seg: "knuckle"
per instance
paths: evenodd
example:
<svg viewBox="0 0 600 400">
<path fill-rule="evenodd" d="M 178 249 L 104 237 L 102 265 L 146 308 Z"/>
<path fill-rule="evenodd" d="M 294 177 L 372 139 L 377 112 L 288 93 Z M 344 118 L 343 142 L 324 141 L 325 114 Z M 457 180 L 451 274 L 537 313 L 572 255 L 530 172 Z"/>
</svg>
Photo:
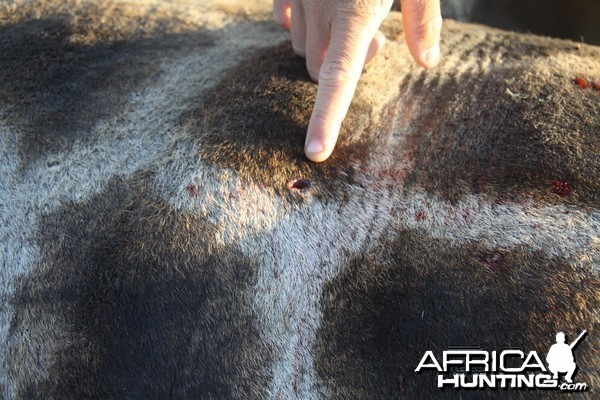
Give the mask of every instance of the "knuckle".
<svg viewBox="0 0 600 400">
<path fill-rule="evenodd" d="M 363 26 L 368 25 L 370 21 L 374 20 L 376 16 L 375 10 L 371 9 L 341 9 L 333 14 L 333 18 L 345 22 L 345 25 L 350 26 L 359 27 Z"/>
<path fill-rule="evenodd" d="M 320 84 L 333 85 L 337 86 L 338 85 L 351 81 L 353 74 L 348 62 L 341 60 L 336 61 L 328 61 L 323 64 L 320 69 L 318 76 Z"/>
<path fill-rule="evenodd" d="M 415 24 L 413 27 L 413 34 L 420 38 L 424 38 L 435 35 L 439 34 L 442 27 L 442 18 L 440 15 L 436 15 L 425 20 L 421 23 Z"/>
<path fill-rule="evenodd" d="M 335 10 L 339 16 L 345 16 L 348 18 L 361 22 L 369 20 L 377 20 L 381 21 L 389 12 L 395 0 L 339 0 L 338 6 Z"/>
</svg>

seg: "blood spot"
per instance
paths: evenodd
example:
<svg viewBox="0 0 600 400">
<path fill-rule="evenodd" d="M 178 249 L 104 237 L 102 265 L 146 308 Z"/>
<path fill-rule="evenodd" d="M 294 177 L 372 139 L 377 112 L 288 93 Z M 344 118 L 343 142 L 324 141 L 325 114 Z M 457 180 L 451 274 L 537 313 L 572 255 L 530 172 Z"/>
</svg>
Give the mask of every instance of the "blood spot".
<svg viewBox="0 0 600 400">
<path fill-rule="evenodd" d="M 582 88 L 588 88 L 589 86 L 588 82 L 583 78 L 579 77 L 578 77 L 574 79 L 574 83 L 578 86 Z"/>
<path fill-rule="evenodd" d="M 189 184 L 188 186 L 187 184 L 186 190 L 189 196 L 193 198 L 197 198 L 199 194 L 199 190 L 198 186 L 193 184 Z"/>
<path fill-rule="evenodd" d="M 310 180 L 306 179 L 296 179 L 298 180 L 293 180 L 288 184 L 288 188 L 290 189 L 294 189 L 302 191 L 306 191 L 312 187 Z"/>
<path fill-rule="evenodd" d="M 504 262 L 504 256 L 501 252 L 497 251 L 494 251 L 483 254 L 482 259 L 485 264 L 487 264 L 490 269 L 497 270 L 501 268 Z"/>
<path fill-rule="evenodd" d="M 594 89 L 600 91 L 600 82 L 594 82 L 592 85 Z"/>
<path fill-rule="evenodd" d="M 553 192 L 561 196 L 566 196 L 571 193 L 571 189 L 570 184 L 566 181 L 555 180 L 553 183 Z"/>
<path fill-rule="evenodd" d="M 414 219 L 416 222 L 420 222 L 427 219 L 427 213 L 421 208 L 420 208 L 416 210 L 414 215 Z"/>
<path fill-rule="evenodd" d="M 405 376 L 403 372 L 401 371 L 400 371 L 397 376 L 397 383 L 399 392 L 403 393 L 405 390 Z"/>
</svg>

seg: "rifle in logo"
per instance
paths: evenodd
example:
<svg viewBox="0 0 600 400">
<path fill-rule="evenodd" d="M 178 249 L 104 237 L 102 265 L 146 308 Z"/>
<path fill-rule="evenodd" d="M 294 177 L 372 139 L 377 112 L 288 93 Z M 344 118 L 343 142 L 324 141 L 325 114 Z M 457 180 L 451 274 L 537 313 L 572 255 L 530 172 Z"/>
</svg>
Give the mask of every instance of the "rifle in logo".
<svg viewBox="0 0 600 400">
<path fill-rule="evenodd" d="M 558 373 L 566 373 L 565 380 L 569 383 L 573 383 L 572 378 L 576 368 L 576 364 L 572 352 L 573 348 L 577 345 L 587 332 L 587 330 L 583 330 L 579 336 L 570 344 L 565 344 L 565 334 L 562 332 L 557 333 L 556 338 L 556 343 L 550 347 L 546 360 L 548 363 L 548 368 L 553 374 L 553 379 L 558 379 Z"/>
</svg>

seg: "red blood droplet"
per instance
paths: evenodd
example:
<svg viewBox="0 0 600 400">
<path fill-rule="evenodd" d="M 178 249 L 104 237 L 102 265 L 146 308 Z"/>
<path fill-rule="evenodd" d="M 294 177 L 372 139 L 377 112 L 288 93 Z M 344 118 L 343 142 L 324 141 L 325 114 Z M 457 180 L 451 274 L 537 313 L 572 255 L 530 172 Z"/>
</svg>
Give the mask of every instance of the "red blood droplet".
<svg viewBox="0 0 600 400">
<path fill-rule="evenodd" d="M 186 188 L 186 190 L 189 196 L 193 198 L 197 198 L 199 194 L 199 190 L 197 185 L 191 184 L 189 184 Z"/>
<path fill-rule="evenodd" d="M 501 268 L 504 262 L 504 256 L 501 252 L 497 251 L 494 251 L 483 254 L 482 258 L 484 263 L 487 264 L 490 269 L 492 269 L 496 270 Z"/>
<path fill-rule="evenodd" d="M 569 183 L 567 181 L 555 180 L 553 183 L 553 192 L 561 196 L 566 196 L 571 193 L 571 188 Z"/>
<path fill-rule="evenodd" d="M 600 91 L 600 82 L 595 82 L 592 84 L 594 89 Z"/>
<path fill-rule="evenodd" d="M 426 219 L 427 219 L 427 213 L 421 208 L 420 208 L 416 210 L 414 215 L 414 219 L 416 222 L 420 222 Z"/>
<path fill-rule="evenodd" d="M 582 88 L 587 88 L 589 85 L 587 81 L 584 78 L 578 77 L 576 79 L 575 77 L 574 83 L 578 86 Z"/>
<path fill-rule="evenodd" d="M 288 186 L 289 189 L 303 190 L 307 190 L 311 188 L 312 185 L 309 179 L 298 179 L 290 182 Z"/>
</svg>

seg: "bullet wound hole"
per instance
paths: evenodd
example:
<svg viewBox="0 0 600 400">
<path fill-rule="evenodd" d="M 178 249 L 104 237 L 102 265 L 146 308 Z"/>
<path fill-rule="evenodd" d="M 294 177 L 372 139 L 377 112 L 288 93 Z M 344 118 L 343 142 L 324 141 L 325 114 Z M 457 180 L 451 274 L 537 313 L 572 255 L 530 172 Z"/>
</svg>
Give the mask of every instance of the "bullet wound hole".
<svg viewBox="0 0 600 400">
<path fill-rule="evenodd" d="M 571 186 L 568 181 L 555 180 L 553 183 L 553 192 L 560 196 L 564 197 L 570 194 L 571 190 Z"/>
<path fill-rule="evenodd" d="M 190 184 L 186 186 L 186 191 L 189 197 L 193 198 L 197 198 L 199 195 L 199 190 L 198 186 L 193 184 Z"/>
<path fill-rule="evenodd" d="M 288 185 L 289 190 L 290 189 L 294 189 L 298 190 L 303 191 L 309 190 L 312 186 L 311 182 L 307 179 L 296 179 L 291 181 Z"/>
</svg>

